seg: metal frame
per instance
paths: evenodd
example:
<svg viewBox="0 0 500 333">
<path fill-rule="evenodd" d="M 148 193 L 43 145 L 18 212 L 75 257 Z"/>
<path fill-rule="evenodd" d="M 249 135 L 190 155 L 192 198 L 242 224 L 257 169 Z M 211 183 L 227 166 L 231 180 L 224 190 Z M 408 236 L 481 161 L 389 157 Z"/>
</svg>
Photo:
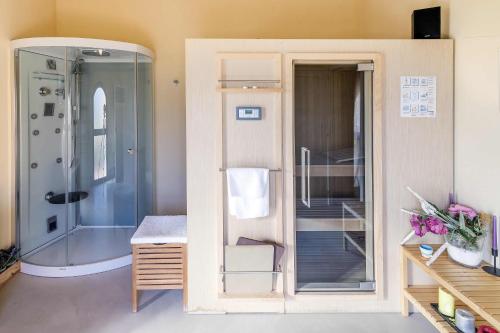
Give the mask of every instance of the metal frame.
<svg viewBox="0 0 500 333">
<path fill-rule="evenodd" d="M 355 287 L 358 283 L 334 282 L 308 283 L 298 283 L 297 269 L 295 272 L 295 293 L 313 293 L 320 294 L 326 292 L 358 292 L 375 291 L 376 281 L 358 282 L 360 287 Z M 371 103 L 363 103 L 363 107 L 365 116 L 365 125 L 364 132 L 370 134 L 370 138 L 365 139 L 365 147 L 367 142 L 371 145 L 373 135 L 372 122 L 371 120 L 373 111 L 373 96 L 371 93 L 373 83 L 373 79 L 371 74 L 374 68 L 374 63 L 359 62 L 357 70 L 370 74 L 363 77 L 363 88 L 362 93 L 364 98 L 366 97 L 365 88 L 369 85 L 369 95 Z M 362 218 L 352 210 L 344 203 L 342 203 L 342 230 L 343 234 L 342 239 L 344 248 L 346 248 L 346 240 L 352 244 L 355 248 L 363 254 L 367 263 L 371 261 L 372 267 L 372 271 L 366 264 L 367 279 L 369 276 L 373 278 L 375 268 L 372 251 L 370 259 L 368 255 L 368 247 L 366 252 L 359 247 L 345 231 L 345 221 L 344 210 L 347 210 L 360 220 L 364 220 L 365 225 L 369 218 L 374 225 L 373 215 L 370 209 L 366 209 L 365 218 Z M 305 147 L 301 147 L 301 163 L 302 167 L 301 180 L 301 200 L 304 205 L 309 208 L 311 203 L 310 192 L 310 150 Z M 365 150 L 365 155 L 370 154 L 371 158 L 369 160 L 371 166 L 373 158 L 371 146 Z M 366 186 L 371 201 L 373 196 L 371 192 L 372 186 Z M 294 62 L 294 81 L 295 79 L 295 65 L 299 65 L 303 62 Z M 371 174 L 368 181 L 365 178 L 365 183 L 369 183 L 373 178 Z M 297 267 L 297 256 L 295 253 L 295 267 Z M 368 235 L 367 227 L 364 227 L 365 235 Z M 336 64 L 337 62 L 333 61 L 327 64 Z M 295 107 L 293 110 L 293 116 L 295 119 Z M 372 228 L 371 239 L 374 237 Z M 318 65 L 323 65 L 326 63 L 316 63 Z M 295 245 L 297 243 L 295 230 Z M 370 121 L 366 122 L 367 115 Z M 366 81 L 368 75 L 369 82 Z M 311 65 L 316 64 L 307 62 Z M 297 145 L 294 141 L 293 146 Z M 370 172 L 372 168 L 366 171 Z M 307 189 L 307 195 L 304 190 Z M 366 204 L 370 204 L 370 200 Z M 373 239 L 371 243 L 373 246 Z"/>
</svg>

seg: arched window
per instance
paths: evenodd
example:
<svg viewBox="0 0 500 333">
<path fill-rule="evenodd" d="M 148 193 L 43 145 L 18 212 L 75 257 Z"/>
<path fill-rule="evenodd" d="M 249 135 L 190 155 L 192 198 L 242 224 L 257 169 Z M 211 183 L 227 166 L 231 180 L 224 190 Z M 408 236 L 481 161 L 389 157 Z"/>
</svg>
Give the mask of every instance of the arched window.
<svg viewBox="0 0 500 333">
<path fill-rule="evenodd" d="M 104 91 L 100 86 L 94 91 L 93 102 L 93 124 L 94 146 L 94 152 L 93 156 L 94 160 L 94 180 L 98 180 L 106 177 L 107 173 L 106 144 L 107 146 L 106 115 L 106 96 Z"/>
</svg>

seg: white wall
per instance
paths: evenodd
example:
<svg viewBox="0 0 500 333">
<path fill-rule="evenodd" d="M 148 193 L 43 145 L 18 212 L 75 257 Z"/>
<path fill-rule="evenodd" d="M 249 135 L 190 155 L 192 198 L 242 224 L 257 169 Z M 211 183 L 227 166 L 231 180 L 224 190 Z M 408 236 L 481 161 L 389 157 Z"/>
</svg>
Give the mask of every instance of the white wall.
<svg viewBox="0 0 500 333">
<path fill-rule="evenodd" d="M 455 183 L 458 200 L 477 209 L 500 215 L 500 53 L 500 1 L 494 0 L 486 0 L 478 2 L 470 0 L 454 0 L 451 5 L 450 12 L 450 34 L 456 40 L 455 47 Z M 492 258 L 489 254 L 490 243 L 489 239 L 485 253 L 488 258 Z"/>
</svg>

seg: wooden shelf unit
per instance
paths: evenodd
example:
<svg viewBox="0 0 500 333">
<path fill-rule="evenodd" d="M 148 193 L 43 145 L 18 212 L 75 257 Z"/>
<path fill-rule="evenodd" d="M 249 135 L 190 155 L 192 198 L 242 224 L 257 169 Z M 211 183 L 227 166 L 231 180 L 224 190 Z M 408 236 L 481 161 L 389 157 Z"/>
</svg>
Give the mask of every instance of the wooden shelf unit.
<svg viewBox="0 0 500 333">
<path fill-rule="evenodd" d="M 401 311 L 403 316 L 408 316 L 409 301 L 442 333 L 457 332 L 431 307 L 431 303 L 438 303 L 438 287 L 440 286 L 455 296 L 457 308 L 465 308 L 476 315 L 476 326 L 489 325 L 500 331 L 500 279 L 484 272 L 481 268 L 473 269 L 464 267 L 455 263 L 444 253 L 430 266 L 426 266 L 426 261 L 420 254 L 419 245 L 409 245 L 401 247 Z M 439 284 L 434 286 L 408 286 L 408 266 L 410 262 L 420 268 Z M 435 244 L 435 248 L 440 246 Z"/>
</svg>

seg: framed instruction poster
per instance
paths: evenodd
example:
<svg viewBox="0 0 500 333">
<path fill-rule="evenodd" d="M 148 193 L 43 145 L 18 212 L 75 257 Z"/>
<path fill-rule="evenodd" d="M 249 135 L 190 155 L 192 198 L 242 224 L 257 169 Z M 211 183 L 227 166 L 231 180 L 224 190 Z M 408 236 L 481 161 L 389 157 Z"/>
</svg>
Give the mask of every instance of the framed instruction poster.
<svg viewBox="0 0 500 333">
<path fill-rule="evenodd" d="M 401 76 L 401 98 L 400 109 L 401 117 L 436 117 L 436 91 L 437 81 L 436 76 Z"/>
</svg>

